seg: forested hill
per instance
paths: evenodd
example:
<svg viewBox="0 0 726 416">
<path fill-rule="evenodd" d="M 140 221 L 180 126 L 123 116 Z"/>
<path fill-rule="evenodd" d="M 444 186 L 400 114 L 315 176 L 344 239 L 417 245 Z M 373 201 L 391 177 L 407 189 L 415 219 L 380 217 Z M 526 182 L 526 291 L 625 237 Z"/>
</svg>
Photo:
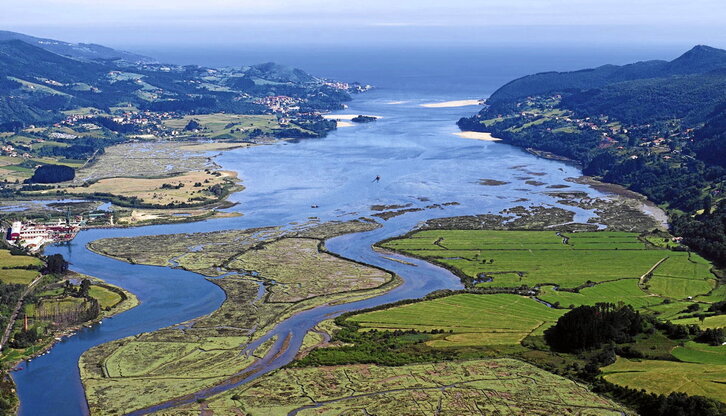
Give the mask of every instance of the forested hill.
<svg viewBox="0 0 726 416">
<path fill-rule="evenodd" d="M 133 108 L 143 111 L 170 112 L 185 114 L 220 112 L 255 114 L 269 113 L 281 105 L 296 108 L 299 113 L 339 109 L 343 102 L 350 100 L 349 91 L 354 91 L 357 86 L 332 82 L 311 75 L 301 70 L 270 63 L 247 67 L 218 69 L 187 65 L 183 66 L 139 62 L 135 63 L 124 60 L 99 60 L 75 59 L 60 55 L 22 40 L 14 39 L 0 42 L 0 131 L 18 130 L 33 124 L 42 124 L 57 121 L 65 116 L 60 112 L 81 108 L 89 108 L 100 113 L 110 114 L 118 107 Z M 265 97 L 283 97 L 282 101 L 266 102 Z"/>
<path fill-rule="evenodd" d="M 688 239 L 695 230 L 700 230 L 698 237 L 691 240 L 692 246 L 701 248 L 710 246 L 706 254 L 719 264 L 726 265 L 726 236 L 717 235 L 724 230 L 704 226 L 713 222 L 713 217 L 726 218 L 726 200 L 724 196 L 726 178 L 726 51 L 706 46 L 697 46 L 674 60 L 641 62 L 622 66 L 609 65 L 580 71 L 543 73 L 524 77 L 511 82 L 496 91 L 477 115 L 458 121 L 460 129 L 488 132 L 514 145 L 549 152 L 572 159 L 581 164 L 586 174 L 600 177 L 607 181 L 624 185 L 669 208 L 674 216 L 683 215 L 675 223 L 675 231 Z"/>
<path fill-rule="evenodd" d="M 488 101 L 491 106 L 505 105 L 515 100 L 529 96 L 551 93 L 557 91 L 580 90 L 588 90 L 622 82 L 638 80 L 698 74 L 703 74 L 718 69 L 726 67 L 726 51 L 702 45 L 698 45 L 686 53 L 670 62 L 658 60 L 640 62 L 622 66 L 612 65 L 606 65 L 592 69 L 587 69 L 569 72 L 547 72 L 526 76 L 512 81 L 500 88 L 492 94 Z"/>
<path fill-rule="evenodd" d="M 47 50 L 56 54 L 76 59 L 89 60 L 112 60 L 121 59 L 130 62 L 136 62 L 153 63 L 155 59 L 130 52 L 122 51 L 95 44 L 79 43 L 73 43 L 50 39 L 35 37 L 15 32 L 7 31 L 0 31 L 0 41 L 19 40 L 31 45 Z"/>
</svg>

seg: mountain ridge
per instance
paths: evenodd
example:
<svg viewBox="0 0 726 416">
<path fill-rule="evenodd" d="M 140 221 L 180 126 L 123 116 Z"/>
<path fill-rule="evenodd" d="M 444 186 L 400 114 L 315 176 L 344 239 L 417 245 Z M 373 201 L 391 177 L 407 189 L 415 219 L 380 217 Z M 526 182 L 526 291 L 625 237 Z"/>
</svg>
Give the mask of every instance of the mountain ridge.
<svg viewBox="0 0 726 416">
<path fill-rule="evenodd" d="M 152 63 L 156 61 L 152 58 L 131 52 L 123 51 L 92 43 L 74 43 L 45 38 L 41 38 L 21 33 L 9 31 L 0 30 L 0 41 L 17 40 L 39 47 L 48 51 L 59 55 L 81 60 L 111 60 L 120 59 L 134 63 Z"/>
<path fill-rule="evenodd" d="M 726 50 L 703 45 L 697 45 L 671 61 L 659 60 L 642 61 L 624 65 L 604 65 L 594 68 L 559 72 L 555 71 L 543 72 L 522 77 L 509 82 L 495 91 L 486 102 L 494 106 L 503 105 L 510 101 L 533 95 L 544 94 L 560 90 L 598 88 L 615 83 L 642 79 L 661 78 L 682 75 L 700 74 L 726 67 Z"/>
</svg>

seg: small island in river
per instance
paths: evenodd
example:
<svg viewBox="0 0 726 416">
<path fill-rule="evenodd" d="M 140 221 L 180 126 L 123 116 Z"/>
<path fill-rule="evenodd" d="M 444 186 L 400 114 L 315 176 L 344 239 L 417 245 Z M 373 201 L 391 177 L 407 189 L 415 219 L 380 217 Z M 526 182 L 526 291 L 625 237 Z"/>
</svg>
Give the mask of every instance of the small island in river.
<svg viewBox="0 0 726 416">
<path fill-rule="evenodd" d="M 377 117 L 373 116 L 362 115 L 358 115 L 358 116 L 352 118 L 351 121 L 357 123 L 368 123 L 373 122 L 377 120 Z"/>
</svg>

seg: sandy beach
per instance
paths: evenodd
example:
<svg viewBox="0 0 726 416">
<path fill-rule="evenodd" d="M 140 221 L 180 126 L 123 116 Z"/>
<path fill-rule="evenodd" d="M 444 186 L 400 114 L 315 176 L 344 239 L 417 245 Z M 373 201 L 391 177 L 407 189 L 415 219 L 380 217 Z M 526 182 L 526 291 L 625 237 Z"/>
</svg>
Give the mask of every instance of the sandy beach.
<svg viewBox="0 0 726 416">
<path fill-rule="evenodd" d="M 347 121 L 337 121 L 337 127 L 340 128 L 346 127 L 350 127 L 355 125 L 355 123 Z"/>
<path fill-rule="evenodd" d="M 462 138 L 478 140 L 487 141 L 501 141 L 501 139 L 494 137 L 489 133 L 480 132 L 466 131 L 456 132 L 452 134 Z"/>
<path fill-rule="evenodd" d="M 468 100 L 458 100 L 442 102 L 421 104 L 420 107 L 431 108 L 451 108 L 458 107 L 473 106 L 480 105 L 481 100 L 475 99 Z"/>
</svg>

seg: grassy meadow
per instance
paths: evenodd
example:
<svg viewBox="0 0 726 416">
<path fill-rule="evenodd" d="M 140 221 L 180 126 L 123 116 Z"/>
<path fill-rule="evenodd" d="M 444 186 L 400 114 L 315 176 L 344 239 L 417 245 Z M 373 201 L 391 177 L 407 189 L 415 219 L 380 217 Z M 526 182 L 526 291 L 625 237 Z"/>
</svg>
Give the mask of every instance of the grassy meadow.
<svg viewBox="0 0 726 416">
<path fill-rule="evenodd" d="M 29 270 L 28 267 L 34 268 L 38 268 L 42 267 L 44 263 L 39 259 L 35 257 L 29 256 L 12 255 L 9 250 L 0 250 L 0 282 L 7 284 L 20 284 L 27 285 L 40 274 L 37 270 Z"/>
<path fill-rule="evenodd" d="M 287 415 L 297 411 L 296 415 L 391 414 L 407 415 L 430 414 L 463 415 L 468 414 L 517 414 L 602 416 L 631 414 L 628 410 L 613 402 L 590 392 L 586 387 L 523 362 L 509 359 L 495 359 L 408 365 L 397 367 L 388 367 L 373 365 L 355 365 L 303 368 L 286 368 L 265 376 L 252 383 L 225 392 L 205 402 L 204 407 L 215 414 Z M 200 404 L 191 404 L 176 410 L 183 414 L 199 414 Z M 367 413 L 360 413 L 360 409 L 365 409 Z"/>
<path fill-rule="evenodd" d="M 450 333 L 437 337 L 427 343 L 433 347 L 452 347 L 517 344 L 525 337 L 553 324 L 565 311 L 550 308 L 528 297 L 508 294 L 481 295 L 471 294 L 462 294 L 351 316 L 350 320 L 360 324 L 363 328 L 383 330 L 407 330 L 411 329 L 420 331 L 443 330 Z"/>
<path fill-rule="evenodd" d="M 457 270 L 462 274 L 477 281 L 478 287 L 558 286 L 564 288 L 576 288 L 582 285 L 630 278 L 636 281 L 650 272 L 652 275 L 645 285 L 648 293 L 669 298 L 680 299 L 706 294 L 715 287 L 716 281 L 708 262 L 696 254 L 655 248 L 642 240 L 637 233 L 619 232 L 607 232 L 557 233 L 553 231 L 434 230 L 417 232 L 405 238 L 390 240 L 381 245 L 386 248 L 425 258 Z M 645 304 L 651 303 L 646 297 L 635 292 L 630 283 L 623 283 L 589 292 L 600 299 L 620 299 L 621 288 L 633 302 Z M 562 304 L 584 304 L 585 299 L 565 299 L 571 296 L 558 293 Z M 558 300 L 550 294 L 550 299 Z"/>
</svg>

